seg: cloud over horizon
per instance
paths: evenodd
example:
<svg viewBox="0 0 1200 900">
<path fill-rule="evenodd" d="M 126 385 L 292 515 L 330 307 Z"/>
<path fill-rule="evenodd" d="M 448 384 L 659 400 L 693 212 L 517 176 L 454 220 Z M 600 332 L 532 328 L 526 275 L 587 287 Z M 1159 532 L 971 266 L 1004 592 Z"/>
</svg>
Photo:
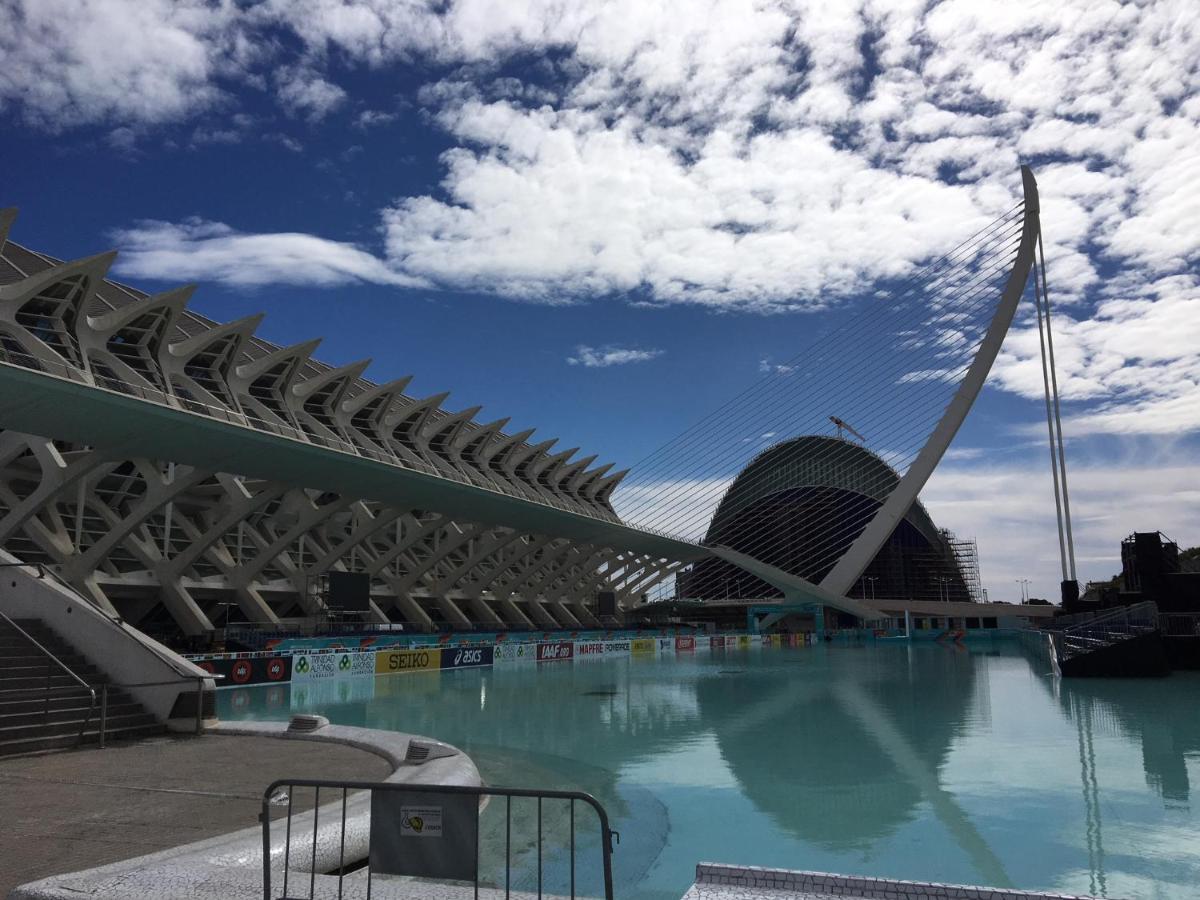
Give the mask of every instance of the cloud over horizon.
<svg viewBox="0 0 1200 900">
<path fill-rule="evenodd" d="M 369 191 L 331 190 L 356 221 L 293 220 L 289 204 L 240 222 L 235 205 L 131 213 L 115 233 L 121 275 L 163 281 L 202 280 L 240 287 L 362 285 L 468 293 L 563 307 L 604 303 L 739 315 L 801 314 L 782 321 L 801 348 L 816 337 L 815 315 L 870 297 L 1010 208 L 1019 194 L 1022 161 L 1037 171 L 1065 428 L 1071 440 L 1165 440 L 1200 434 L 1200 137 L 1200 28 L 1190 0 L 1032 2 L 1018 7 L 1000 0 L 950 0 L 930 5 L 903 0 L 712 0 L 699 16 L 691 0 L 579 2 L 540 0 L 269 0 L 249 6 L 200 0 L 13 0 L 11 23 L 0 35 L 0 113 L 55 144 L 72 140 L 133 163 L 150 152 L 218 153 L 256 141 L 319 170 L 321 138 L 336 134 L 346 143 L 386 145 L 391 169 L 403 170 L 415 128 L 429 147 L 419 181 L 376 169 Z M 1040 350 L 1030 308 L 1023 308 L 1006 341 L 989 383 L 1013 398 L 1041 402 Z M 578 371 L 643 362 L 675 347 L 667 335 L 637 332 L 638 344 L 580 345 L 565 358 Z M 988 458 L 959 447 L 956 489 L 980 497 L 1019 488 L 1017 473 L 984 472 Z M 763 375 L 786 375 L 794 369 L 784 349 L 756 345 L 746 350 Z M 1119 468 L 1166 497 L 1156 470 L 1125 459 Z M 1013 418 L 1002 423 L 1021 440 L 1041 435 Z M 565 354 L 554 342 L 547 358 L 561 370 Z M 1183 479 L 1187 464 L 1175 459 L 1168 471 Z"/>
<path fill-rule="evenodd" d="M 1092 404 L 1071 422 L 1088 433 L 1200 429 L 1200 372 L 1194 361 L 1200 242 L 1200 195 L 1178 187 L 1200 180 L 1200 29 L 1183 25 L 1187 4 L 1165 0 L 1138 8 L 1109 3 L 1036 4 L 1018 13 L 1002 3 L 950 0 L 928 9 L 898 1 L 849 4 L 715 1 L 706 17 L 684 16 L 682 1 L 653 8 L 628 0 L 596 4 L 512 3 L 499 18 L 483 0 L 436 4 L 327 0 L 263 3 L 245 15 L 202 4 L 110 3 L 110 17 L 142 28 L 176 51 L 151 77 L 98 77 L 108 59 L 78 50 L 54 92 L 44 88 L 47 59 L 18 40 L 23 31 L 67 48 L 79 46 L 69 22 L 92 27 L 99 13 L 71 0 L 22 5 L 0 96 L 36 126 L 60 130 L 90 119 L 140 129 L 174 118 L 203 117 L 233 83 L 274 75 L 263 84 L 286 114 L 317 123 L 351 103 L 330 72 L 331 50 L 346 64 L 378 71 L 419 58 L 448 69 L 420 90 L 417 103 L 449 140 L 437 191 L 376 201 L 381 244 L 372 250 L 311 234 L 199 234 L 194 223 L 140 223 L 117 236 L 133 239 L 120 271 L 151 278 L 209 278 L 242 285 L 307 277 L 317 284 L 427 285 L 554 304 L 623 296 L 650 305 L 691 304 L 715 310 L 763 313 L 820 309 L 910 272 L 1007 208 L 1019 191 L 1018 161 L 1037 159 L 1064 397 Z M 1028 398 L 1041 390 L 1035 332 L 1018 325 L 996 366 L 995 384 Z M 498 71 L 507 61 L 543 53 L 546 60 L 518 77 Z M 351 128 L 390 122 L 390 113 L 349 112 Z M 288 34 L 302 48 L 288 55 L 267 37 Z M 271 252 L 307 265 L 271 265 Z M 214 142 L 229 132 L 202 132 Z"/>
</svg>

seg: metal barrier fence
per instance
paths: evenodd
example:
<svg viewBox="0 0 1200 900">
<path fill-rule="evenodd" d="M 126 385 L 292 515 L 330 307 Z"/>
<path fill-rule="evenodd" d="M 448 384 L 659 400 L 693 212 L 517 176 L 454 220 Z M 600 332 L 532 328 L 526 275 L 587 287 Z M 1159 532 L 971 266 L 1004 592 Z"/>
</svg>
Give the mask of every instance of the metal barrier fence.
<svg viewBox="0 0 1200 900">
<path fill-rule="evenodd" d="M 1195 637 L 1200 636 L 1200 613 L 1173 613 L 1160 613 L 1158 618 L 1160 631 L 1166 636 L 1181 637 L 1179 636 Z"/>
<path fill-rule="evenodd" d="M 1117 642 L 1125 639 L 1155 632 L 1159 626 L 1159 616 L 1157 606 L 1153 601 L 1146 601 L 1125 607 L 1117 608 L 1082 623 L 1052 632 L 1054 646 L 1060 660 L 1065 660 Z"/>
<path fill-rule="evenodd" d="M 523 798 L 536 801 L 536 897 L 543 898 L 544 852 L 544 803 L 566 803 L 569 823 L 566 838 L 568 889 L 572 900 L 577 897 L 577 851 L 576 804 L 590 806 L 598 819 L 604 900 L 613 900 L 612 852 L 614 837 L 619 844 L 619 834 L 611 829 L 605 808 L 592 796 L 582 792 L 507 788 L 310 779 L 279 779 L 264 791 L 261 815 L 263 843 L 263 900 L 314 900 L 318 896 L 332 896 L 332 887 L 318 890 L 318 858 L 321 848 L 319 825 L 321 790 L 332 792 L 336 801 L 340 797 L 340 820 L 332 830 L 338 850 L 335 867 L 331 855 L 322 867 L 337 877 L 337 898 L 343 898 L 343 887 L 349 874 L 346 856 L 348 811 L 354 806 L 354 818 L 361 819 L 365 797 L 357 792 L 369 792 L 370 825 L 367 833 L 366 898 L 370 900 L 374 875 L 395 875 L 469 884 L 474 900 L 480 898 L 480 827 L 484 798 L 504 799 L 504 898 L 533 893 L 513 887 L 513 799 Z M 300 869 L 292 871 L 294 806 L 296 788 L 312 788 L 311 835 L 296 835 Z M 283 853 L 272 856 L 271 819 L 272 801 L 282 790 L 287 792 Z M 272 870 L 282 856 L 281 894 L 273 894 Z M 307 892 L 295 893 L 296 877 L 307 882 Z M 484 890 L 496 895 L 501 887 L 483 885 Z"/>
</svg>

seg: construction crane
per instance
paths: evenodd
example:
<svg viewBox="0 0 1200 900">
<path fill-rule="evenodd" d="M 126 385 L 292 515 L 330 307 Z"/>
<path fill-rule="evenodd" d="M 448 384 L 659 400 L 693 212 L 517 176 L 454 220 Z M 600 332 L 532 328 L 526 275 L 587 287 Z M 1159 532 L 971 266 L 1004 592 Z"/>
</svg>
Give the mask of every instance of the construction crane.
<svg viewBox="0 0 1200 900">
<path fill-rule="evenodd" d="M 859 440 L 864 445 L 867 439 L 852 426 L 836 416 L 830 415 L 829 420 L 837 427 L 837 437 L 844 440 L 844 432 L 848 432 Z"/>
</svg>

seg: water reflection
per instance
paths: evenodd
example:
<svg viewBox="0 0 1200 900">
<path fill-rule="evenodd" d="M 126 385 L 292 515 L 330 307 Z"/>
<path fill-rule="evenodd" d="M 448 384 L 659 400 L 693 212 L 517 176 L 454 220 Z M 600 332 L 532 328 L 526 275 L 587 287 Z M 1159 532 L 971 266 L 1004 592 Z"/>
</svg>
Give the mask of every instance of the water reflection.
<svg viewBox="0 0 1200 900">
<path fill-rule="evenodd" d="M 941 824 L 990 883 L 1005 887 L 1010 881 L 1004 867 L 955 800 L 940 784 L 939 771 L 973 707 L 976 669 L 969 658 L 949 648 L 943 652 L 906 653 L 900 666 L 893 655 L 884 665 L 872 651 L 830 653 L 818 677 L 801 683 L 780 682 L 775 672 L 749 670 L 739 679 L 705 679 L 698 685 L 699 706 L 718 719 L 732 706 L 741 710 L 731 721 L 713 722 L 720 748 L 747 796 L 782 827 L 803 840 L 835 850 L 866 849 L 915 816 L 919 802 L 927 802 Z"/>
<path fill-rule="evenodd" d="M 1047 679 L 1045 684 L 1069 719 L 1077 724 L 1081 734 L 1100 733 L 1128 738 L 1140 744 L 1146 783 L 1166 804 L 1189 808 L 1190 780 L 1186 763 L 1186 756 L 1200 754 L 1200 716 L 1181 712 L 1181 706 L 1174 701 L 1182 693 L 1189 693 L 1194 698 L 1200 682 L 1195 673 L 1177 673 L 1163 680 L 1080 679 L 1067 682 Z"/>
<path fill-rule="evenodd" d="M 1030 667 L 1016 646 L 987 653 L 940 647 L 864 647 L 769 652 L 730 651 L 688 658 L 604 660 L 514 668 L 433 673 L 223 692 L 221 715 L 286 717 L 293 710 L 322 712 L 335 722 L 431 734 L 457 744 L 491 767 L 492 781 L 582 788 L 599 795 L 640 851 L 629 876 L 638 896 L 678 897 L 699 854 L 728 851 L 730 861 L 815 867 L 936 880 L 958 880 L 1136 897 L 1184 897 L 1200 868 L 1191 813 L 1189 768 L 1200 756 L 1200 717 L 1189 714 L 1200 678 L 1177 675 L 1163 681 L 1058 681 Z M 714 810 L 738 809 L 735 828 L 712 826 Z M 688 836 L 678 848 L 669 844 L 668 831 Z M 660 823 L 638 836 L 640 821 Z"/>
</svg>

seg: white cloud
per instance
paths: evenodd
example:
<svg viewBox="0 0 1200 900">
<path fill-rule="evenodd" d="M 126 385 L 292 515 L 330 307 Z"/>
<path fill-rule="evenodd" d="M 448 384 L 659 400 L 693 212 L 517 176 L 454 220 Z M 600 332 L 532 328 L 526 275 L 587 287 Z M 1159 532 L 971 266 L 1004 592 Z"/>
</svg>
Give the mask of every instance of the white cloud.
<svg viewBox="0 0 1200 900">
<path fill-rule="evenodd" d="M 197 0 L 19 0 L 5 5 L 4 26 L 0 31 L 0 103 L 11 103 L 21 111 L 27 121 L 52 130 L 79 124 L 113 121 L 121 123 L 156 123 L 182 119 L 218 104 L 224 96 L 217 79 L 239 67 L 240 60 L 251 52 L 238 38 L 237 9 L 230 3 L 214 4 Z"/>
<path fill-rule="evenodd" d="M 581 365 L 587 368 L 602 368 L 651 360 L 662 355 L 665 351 L 658 349 L 648 349 L 626 348 L 610 345 L 599 347 L 578 345 L 574 356 L 566 358 L 569 365 Z"/>
<path fill-rule="evenodd" d="M 773 363 L 769 357 L 761 358 L 758 365 L 758 371 L 763 374 L 772 374 L 784 376 L 790 375 L 795 372 L 797 367 L 793 365 Z"/>
<path fill-rule="evenodd" d="M 446 3 L 396 3 L 385 0 L 268 0 L 250 7 L 196 0 L 16 0 L 8 27 L 0 32 L 0 105 L 47 129 L 103 123 L 113 149 L 132 155 L 154 124 L 232 110 L 243 85 L 265 90 L 287 113 L 317 122 L 356 102 L 350 122 L 365 131 L 395 114 L 367 108 L 331 80 L 330 63 L 388 78 L 391 66 L 436 63 L 454 74 L 423 88 L 417 97 L 451 141 L 440 186 L 389 201 L 381 213 L 386 252 L 358 259 L 357 268 L 386 283 L 420 282 L 550 302 L 632 293 L 641 302 L 772 312 L 829 306 L 944 249 L 1013 201 L 1019 160 L 1037 156 L 1049 276 L 1059 310 L 1060 362 L 1070 423 L 1083 431 L 1200 429 L 1193 413 L 1200 374 L 1180 347 L 1194 332 L 1195 268 L 1200 245 L 1200 118 L 1200 37 L 1191 0 L 1128 4 L 1107 0 L 1069 0 L 1013 5 L 1002 0 L 870 0 L 839 5 L 808 0 L 710 0 L 699 15 L 692 0 L 594 2 L 454 0 Z M 998 384 L 1029 397 L 1041 387 L 1035 342 L 1024 324 L 1013 335 L 997 368 Z M 221 252 L 276 246 L 349 247 L 307 235 L 232 235 Z M 192 145 L 236 139 L 226 124 L 202 120 Z M 242 260 L 234 266 L 254 283 L 291 268 Z M 171 243 L 176 261 L 215 245 L 186 238 Z"/>
<path fill-rule="evenodd" d="M 1200 344 L 1200 279 L 1194 275 L 1175 275 L 1147 281 L 1137 277 L 1116 278 L 1105 289 L 1106 296 L 1086 319 L 1069 310 L 1053 317 L 1053 335 L 1060 393 L 1068 404 L 1064 429 L 1071 436 L 1105 433 L 1181 434 L 1200 430 L 1200 358 L 1195 351 Z M 1032 322 L 1025 322 L 1011 331 L 991 375 L 995 384 L 1033 400 L 1044 394 L 1037 329 Z"/>
<path fill-rule="evenodd" d="M 597 112 L 524 110 L 510 104 L 470 101 L 443 114 L 443 121 L 464 141 L 489 147 L 486 151 L 455 150 L 446 154 L 445 201 L 431 196 L 408 198 L 384 214 L 390 255 L 406 270 L 449 285 L 534 297 L 593 295 L 647 288 L 652 300 L 770 311 L 814 307 L 882 278 L 901 276 L 930 253 L 947 250 L 985 221 L 971 194 L 924 180 L 880 170 L 813 130 L 764 134 L 742 145 L 726 133 L 712 134 L 689 165 L 662 141 L 651 141 L 633 126 L 606 127 Z"/>
<path fill-rule="evenodd" d="M 367 130 L 374 127 L 390 124 L 398 118 L 397 114 L 371 109 L 361 111 L 355 118 L 354 123 L 355 127 L 363 130 Z"/>
<path fill-rule="evenodd" d="M 318 122 L 340 106 L 346 100 L 346 93 L 342 88 L 329 82 L 308 66 L 302 65 L 277 69 L 276 76 L 277 97 L 284 109 L 290 114 L 306 118 L 309 122 Z"/>
<path fill-rule="evenodd" d="M 116 266 L 118 272 L 133 276 L 172 281 L 195 280 L 249 286 L 272 284 L 292 284 L 308 286 L 330 286 L 358 282 L 408 287 L 423 286 L 421 281 L 390 269 L 385 262 L 352 244 L 329 240 L 305 234 L 245 234 L 220 223 L 191 219 L 181 224 L 144 220 L 133 227 L 115 232 L 113 236 L 120 253 Z"/>
</svg>

